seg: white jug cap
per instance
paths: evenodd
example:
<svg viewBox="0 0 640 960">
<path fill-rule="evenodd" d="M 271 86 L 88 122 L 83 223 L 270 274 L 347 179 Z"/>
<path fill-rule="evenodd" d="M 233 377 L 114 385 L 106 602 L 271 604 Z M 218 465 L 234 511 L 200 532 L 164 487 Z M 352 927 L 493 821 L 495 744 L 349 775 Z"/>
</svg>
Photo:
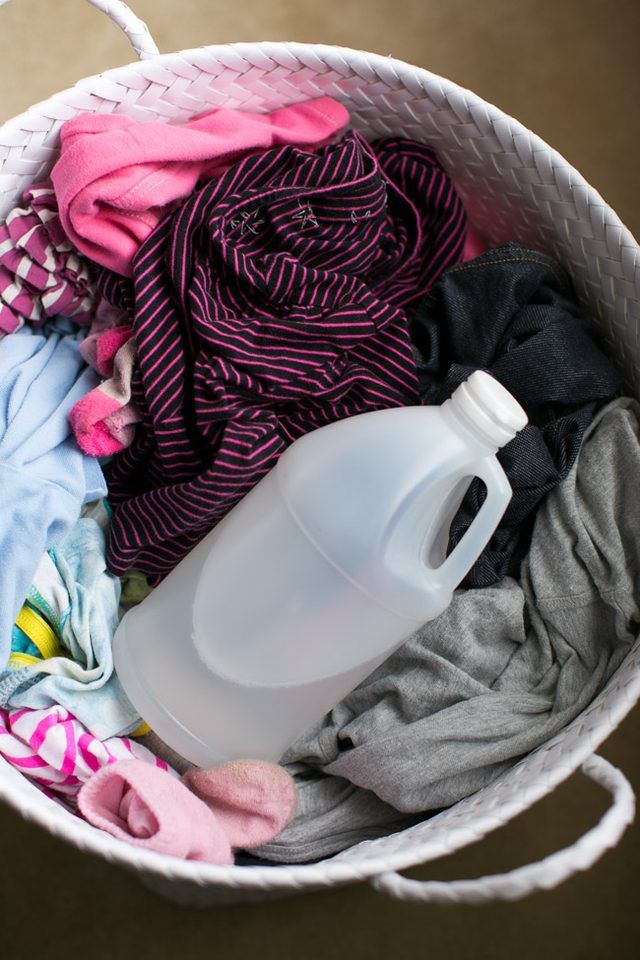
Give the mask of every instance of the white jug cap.
<svg viewBox="0 0 640 960">
<path fill-rule="evenodd" d="M 487 372 L 477 370 L 468 379 L 455 390 L 451 398 L 457 411 L 490 441 L 498 447 L 505 446 L 528 422 L 527 415 L 519 403 L 506 388 Z"/>
</svg>

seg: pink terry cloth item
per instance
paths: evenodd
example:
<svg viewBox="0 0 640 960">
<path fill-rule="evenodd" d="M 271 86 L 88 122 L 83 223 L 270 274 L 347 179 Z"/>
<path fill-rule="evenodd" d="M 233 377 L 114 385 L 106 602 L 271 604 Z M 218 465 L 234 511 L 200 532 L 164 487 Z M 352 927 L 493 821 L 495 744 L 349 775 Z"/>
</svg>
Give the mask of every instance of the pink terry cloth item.
<svg viewBox="0 0 640 960">
<path fill-rule="evenodd" d="M 94 456 L 108 456 L 119 452 L 131 444 L 137 423 L 141 420 L 140 414 L 131 396 L 131 382 L 136 359 L 136 349 L 131 327 L 125 325 L 104 331 L 92 348 L 95 365 L 100 372 L 108 378 L 79 400 L 69 412 L 68 419 L 79 446 L 84 453 Z"/>
<path fill-rule="evenodd" d="M 293 780 L 289 773 L 277 764 L 255 760 L 239 760 L 230 762 L 209 770 L 190 769 L 183 775 L 182 780 L 216 815 L 233 847 L 246 848 L 258 846 L 274 838 L 293 818 L 296 802 L 296 793 Z"/>
<path fill-rule="evenodd" d="M 131 397 L 131 381 L 136 358 L 135 342 L 132 338 L 133 332 L 125 313 L 113 307 L 103 300 L 99 304 L 88 335 L 81 343 L 79 348 L 83 357 L 90 366 L 107 379 L 75 404 L 69 414 L 69 421 L 79 446 L 86 453 L 93 456 L 108 456 L 119 452 L 131 444 L 140 413 Z"/>
<path fill-rule="evenodd" d="M 109 373 L 99 369 L 100 363 L 104 358 L 99 362 L 98 357 L 98 350 L 100 342 L 104 334 L 116 327 L 128 325 L 128 317 L 125 312 L 111 305 L 102 298 L 99 302 L 88 333 L 79 345 L 80 352 L 86 362 L 95 370 L 105 376 Z"/>
<path fill-rule="evenodd" d="M 22 204 L 14 208 L 0 226 L 0 334 L 14 332 L 27 321 L 36 326 L 42 326 L 47 318 L 62 315 L 80 324 L 89 324 L 95 311 L 97 300 L 89 265 L 74 248 L 63 230 L 53 189 L 51 182 L 44 182 L 25 191 Z"/>
<path fill-rule="evenodd" d="M 61 156 L 51 172 L 64 229 L 80 251 L 96 262 L 126 276 L 131 276 L 132 259 L 170 205 L 190 194 L 200 179 L 217 176 L 239 159 L 255 151 L 288 144 L 317 147 L 329 142 L 346 129 L 350 117 L 346 108 L 331 98 L 323 97 L 282 108 L 266 114 L 253 114 L 226 108 L 210 111 L 182 125 L 137 121 L 122 115 L 84 114 L 65 122 L 61 128 Z"/>
<path fill-rule="evenodd" d="M 96 344 L 95 370 L 105 377 L 113 376 L 114 362 L 121 347 L 129 341 L 133 335 L 133 329 L 128 323 L 105 331 Z"/>
<path fill-rule="evenodd" d="M 185 859 L 224 865 L 233 863 L 231 846 L 220 821 L 205 804 L 179 781 L 153 766 L 134 760 L 125 760 L 104 768 L 94 775 L 82 788 L 78 797 L 78 809 L 88 821 L 113 836 L 136 846 Z"/>
<path fill-rule="evenodd" d="M 478 233 L 471 223 L 468 222 L 466 236 L 462 253 L 461 262 L 465 262 L 476 258 L 488 250 L 489 248 L 483 237 Z"/>
<path fill-rule="evenodd" d="M 102 768 L 120 761 L 127 762 L 134 760 L 144 766 L 156 766 L 163 775 L 177 778 L 177 774 L 167 764 L 142 745 L 127 737 L 112 737 L 100 742 L 64 707 L 56 705 L 49 708 L 33 710 L 28 708 L 0 710 L 0 755 L 16 769 L 31 779 L 49 795 L 54 794 L 63 797 L 73 806 L 80 787 Z"/>
</svg>

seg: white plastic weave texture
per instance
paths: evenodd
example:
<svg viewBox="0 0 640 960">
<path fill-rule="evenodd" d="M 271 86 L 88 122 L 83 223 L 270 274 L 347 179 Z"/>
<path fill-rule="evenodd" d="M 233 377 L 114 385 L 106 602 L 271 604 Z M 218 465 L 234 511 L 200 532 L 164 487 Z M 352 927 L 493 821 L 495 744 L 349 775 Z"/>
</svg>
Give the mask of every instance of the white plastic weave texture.
<svg viewBox="0 0 640 960">
<path fill-rule="evenodd" d="M 530 131 L 472 93 L 422 69 L 376 55 L 335 47 L 289 43 L 251 43 L 206 47 L 155 57 L 92 77 L 34 107 L 0 127 L 0 218 L 6 215 L 28 185 L 44 176 L 55 159 L 61 122 L 84 111 L 125 113 L 139 120 L 183 120 L 209 108 L 225 105 L 257 112 L 309 98 L 329 94 L 348 106 L 354 125 L 368 136 L 398 134 L 431 144 L 454 179 L 472 219 L 492 243 L 518 239 L 553 253 L 572 274 L 579 296 L 603 331 L 604 338 L 633 392 L 640 395 L 640 251 L 634 239 L 603 200 L 565 160 Z M 89 826 L 52 803 L 5 763 L 0 763 L 0 798 L 59 837 L 139 874 L 154 889 L 179 901 L 199 904 L 271 896 L 374 878 L 376 887 L 397 896 L 432 901 L 478 902 L 490 898 L 512 899 L 538 888 L 554 886 L 573 872 L 587 867 L 617 840 L 633 815 L 633 795 L 622 775 L 591 754 L 640 698 L 640 642 L 598 698 L 564 731 L 482 791 L 423 823 L 388 837 L 364 843 L 316 865 L 270 867 L 220 867 L 183 861 L 130 847 Z M 548 793 L 587 760 L 583 770 L 614 794 L 613 810 L 576 845 L 535 869 L 526 867 L 504 879 L 486 878 L 466 884 L 419 887 L 392 872 L 449 853 L 485 836 Z M 96 2 L 98 7 L 123 9 L 123 4 Z"/>
</svg>

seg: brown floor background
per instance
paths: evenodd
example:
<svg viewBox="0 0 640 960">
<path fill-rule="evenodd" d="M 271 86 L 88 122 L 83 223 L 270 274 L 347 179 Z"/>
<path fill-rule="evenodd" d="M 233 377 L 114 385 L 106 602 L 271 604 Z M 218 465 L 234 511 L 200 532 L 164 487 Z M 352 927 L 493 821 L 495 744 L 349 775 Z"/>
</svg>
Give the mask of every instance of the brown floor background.
<svg viewBox="0 0 640 960">
<path fill-rule="evenodd" d="M 626 960 L 640 956 L 639 866 L 640 834 L 636 826 L 591 872 L 572 879 L 559 889 L 513 904 L 467 908 L 413 906 L 385 899 L 364 885 L 269 903 L 195 911 L 176 907 L 149 894 L 132 878 L 57 841 L 0 807 L 0 859 L 4 881 L 0 890 L 0 959 L 89 957 L 93 960 L 167 960 L 181 955 L 185 960 L 300 957 L 304 960 L 407 960 L 423 956 L 439 960 Z M 640 2 L 633 0 L 261 0 L 224 3 L 220 0 L 129 0 L 139 15 L 148 23 L 162 51 L 233 40 L 288 39 L 353 46 L 395 56 L 449 77 L 517 117 L 560 151 L 599 190 L 635 234 L 640 235 L 640 197 L 636 183 L 640 143 Z M 16 0 L 0 10 L 0 121 L 84 76 L 130 61 L 129 47 L 115 26 L 81 0 Z M 417 878 L 455 879 L 502 871 L 536 859 L 574 841 L 604 813 L 607 798 L 578 774 L 530 811 L 483 842 L 455 856 L 409 872 Z M 640 710 L 635 710 L 600 751 L 625 772 L 640 795 Z"/>
</svg>

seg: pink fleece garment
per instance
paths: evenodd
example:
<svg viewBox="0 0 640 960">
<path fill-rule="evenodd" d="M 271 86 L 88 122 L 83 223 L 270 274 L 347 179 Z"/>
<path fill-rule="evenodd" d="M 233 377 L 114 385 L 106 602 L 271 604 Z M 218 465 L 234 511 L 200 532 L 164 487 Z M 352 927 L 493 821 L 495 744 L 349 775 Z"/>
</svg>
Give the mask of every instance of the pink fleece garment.
<svg viewBox="0 0 640 960">
<path fill-rule="evenodd" d="M 125 276 L 131 276 L 131 263 L 138 249 L 170 206 L 191 193 L 199 179 L 217 176 L 237 160 L 251 152 L 289 144 L 317 147 L 329 142 L 345 130 L 350 118 L 347 109 L 331 98 L 325 97 L 288 106 L 266 114 L 253 114 L 226 108 L 210 111 L 182 125 L 153 121 L 144 123 L 121 115 L 83 114 L 64 123 L 61 128 L 61 154 L 51 173 L 63 227 L 77 248 L 93 260 Z"/>
<path fill-rule="evenodd" d="M 222 865 L 234 863 L 231 846 L 221 823 L 206 805 L 177 780 L 157 768 L 138 760 L 123 760 L 102 769 L 83 785 L 78 796 L 78 808 L 86 820 L 113 836 L 136 846 L 188 860 L 202 861 Z"/>
<path fill-rule="evenodd" d="M 293 779 L 283 768 L 275 764 L 256 760 L 240 760 L 230 762 L 209 770 L 191 769 L 183 775 L 182 780 L 216 815 L 233 847 L 251 848 L 267 842 L 277 836 L 293 817 L 296 803 L 296 793 Z"/>
</svg>

